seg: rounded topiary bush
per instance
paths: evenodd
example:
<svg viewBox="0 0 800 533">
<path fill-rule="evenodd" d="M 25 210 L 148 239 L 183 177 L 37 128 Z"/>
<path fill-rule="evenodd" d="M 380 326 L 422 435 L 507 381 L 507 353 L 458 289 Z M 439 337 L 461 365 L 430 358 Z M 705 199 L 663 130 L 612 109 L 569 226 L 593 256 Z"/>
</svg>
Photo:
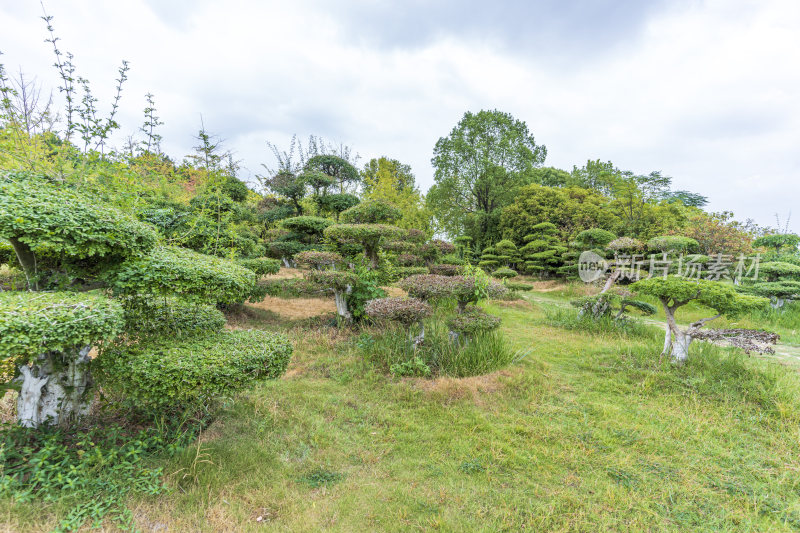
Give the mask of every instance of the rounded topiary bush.
<svg viewBox="0 0 800 533">
<path fill-rule="evenodd" d="M 432 309 L 427 303 L 415 298 L 409 298 L 387 297 L 368 301 L 365 307 L 365 314 L 374 321 L 395 321 L 405 325 L 410 325 L 423 319 L 431 315 Z"/>
<path fill-rule="evenodd" d="M 405 253 L 410 253 L 416 250 L 419 246 L 415 243 L 407 241 L 391 241 L 383 244 L 382 247 L 384 250 L 400 254 Z"/>
<path fill-rule="evenodd" d="M 263 258 L 252 258 L 250 259 L 237 259 L 236 263 L 254 272 L 258 276 L 277 274 L 280 268 L 280 263 L 277 259 Z"/>
<path fill-rule="evenodd" d="M 340 253 L 333 252 L 307 251 L 296 254 L 294 258 L 297 263 L 309 266 L 315 269 L 321 269 L 325 267 L 331 267 L 343 262 L 344 260 Z"/>
<path fill-rule="evenodd" d="M 688 237 L 672 235 L 655 237 L 647 241 L 647 248 L 652 251 L 667 253 L 671 252 L 676 253 L 685 253 L 696 252 L 699 248 L 699 243 L 694 239 Z"/>
<path fill-rule="evenodd" d="M 22 360 L 33 360 L 41 354 L 47 352 L 63 351 L 78 346 L 82 347 L 98 341 L 112 339 L 123 328 L 123 310 L 119 302 L 97 295 L 85 293 L 51 292 L 21 292 L 1 291 L 0 296 L 0 358 L 15 358 L 18 362 Z"/>
<path fill-rule="evenodd" d="M 177 340 L 167 339 L 133 345 L 117 345 L 104 347 L 98 358 L 98 377 L 106 393 L 134 406 L 156 413 L 200 408 L 218 397 L 232 394 L 248 386 L 254 381 L 279 377 L 286 371 L 292 352 L 292 347 L 286 336 L 259 330 L 235 330 Z"/>
<path fill-rule="evenodd" d="M 615 252 L 630 253 L 634 253 L 642 251 L 645 246 L 642 242 L 636 239 L 628 237 L 621 237 L 611 241 L 606 247 Z"/>
<path fill-rule="evenodd" d="M 436 264 L 428 267 L 430 273 L 436 275 L 449 276 L 453 276 L 462 275 L 464 271 L 463 266 L 456 264 Z"/>
<path fill-rule="evenodd" d="M 313 283 L 318 285 L 322 288 L 326 288 L 341 291 L 347 290 L 348 287 L 352 287 L 357 281 L 357 277 L 355 273 L 348 271 L 326 270 L 312 270 L 306 274 L 307 279 Z"/>
<path fill-rule="evenodd" d="M 410 296 L 424 300 L 432 300 L 455 297 L 458 288 L 456 278 L 451 276 L 446 276 L 431 274 L 420 274 L 411 276 L 400 281 L 398 285 L 410 295 Z"/>
<path fill-rule="evenodd" d="M 423 242 L 427 239 L 427 235 L 424 231 L 414 228 L 406 229 L 406 233 L 404 237 L 407 241 L 418 244 Z"/>
<path fill-rule="evenodd" d="M 397 256 L 397 264 L 401 266 L 418 266 L 423 263 L 423 259 L 417 255 L 409 254 L 401 254 Z"/>
<path fill-rule="evenodd" d="M 340 215 L 341 222 L 349 224 L 392 224 L 402 218 L 402 211 L 390 204 L 386 202 L 378 200 L 366 200 L 344 211 Z"/>
<path fill-rule="evenodd" d="M 131 305 L 126 305 L 124 314 L 126 334 L 133 337 L 153 335 L 166 335 L 175 336 L 217 332 L 224 327 L 226 320 L 224 314 L 213 305 L 187 302 L 172 298 L 168 299 L 157 298 L 150 301 L 143 302 L 138 299 L 131 301 Z"/>
<path fill-rule="evenodd" d="M 333 224 L 331 220 L 326 218 L 313 216 L 299 216 L 282 220 L 280 223 L 283 228 L 302 235 L 307 239 L 319 238 L 327 227 Z"/>
<path fill-rule="evenodd" d="M 492 276 L 501 279 L 505 279 L 515 277 L 518 275 L 516 271 L 507 267 L 502 267 L 497 269 L 492 272 Z"/>
<path fill-rule="evenodd" d="M 198 253 L 187 249 L 171 246 L 157 247 L 147 256 L 125 262 L 108 276 L 115 294 L 129 297 L 134 296 L 144 297 L 160 295 L 177 295 L 187 300 L 229 304 L 244 302 L 250 295 L 256 281 L 254 272 L 231 261 Z"/>
<path fill-rule="evenodd" d="M 0 370 L 4 382 L 10 381 L 18 370 L 22 382 L 17 404 L 17 419 L 22 426 L 29 427 L 52 424 L 65 424 L 88 413 L 91 397 L 90 360 L 87 355 L 95 342 L 113 339 L 123 327 L 123 314 L 121 304 L 101 296 L 81 293 L 0 292 Z"/>
<path fill-rule="evenodd" d="M 492 331 L 498 329 L 501 322 L 500 318 L 488 314 L 478 307 L 470 307 L 463 312 L 456 315 L 448 321 L 448 325 L 452 331 L 462 334 L 471 335 Z"/>
</svg>

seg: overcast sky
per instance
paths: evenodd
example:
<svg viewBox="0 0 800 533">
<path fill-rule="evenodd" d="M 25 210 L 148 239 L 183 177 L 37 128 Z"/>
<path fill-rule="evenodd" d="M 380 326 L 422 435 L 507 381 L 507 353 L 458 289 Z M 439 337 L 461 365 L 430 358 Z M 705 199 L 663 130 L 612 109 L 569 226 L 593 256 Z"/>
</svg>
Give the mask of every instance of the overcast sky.
<svg viewBox="0 0 800 533">
<path fill-rule="evenodd" d="M 245 178 L 259 172 L 261 162 L 272 163 L 266 140 L 287 148 L 292 134 L 305 138 L 312 134 L 349 145 L 366 160 L 383 154 L 411 164 L 423 191 L 434 182 L 430 160 L 436 139 L 448 134 L 467 110 L 500 109 L 526 122 L 538 141 L 548 147 L 547 165 L 568 169 L 597 157 L 641 174 L 657 169 L 673 177 L 675 186 L 709 196 L 712 210 L 733 210 L 739 219 L 754 218 L 760 224 L 775 226 L 775 212 L 783 219 L 793 210 L 792 230 L 800 232 L 800 50 L 800 2 L 793 0 L 644 1 L 634 0 L 549 0 L 512 2 L 442 1 L 296 1 L 291 2 L 175 0 L 49 0 L 46 5 L 64 50 L 72 51 L 80 74 L 90 79 L 103 108 L 108 107 L 120 59 L 132 62 L 120 116 L 124 135 L 134 133 L 142 121 L 145 92 L 155 94 L 165 151 L 176 159 L 190 152 L 202 115 L 207 129 L 220 135 L 243 162 Z M 0 0 L 0 48 L 6 69 L 36 76 L 48 88 L 58 84 L 37 0 Z"/>
</svg>

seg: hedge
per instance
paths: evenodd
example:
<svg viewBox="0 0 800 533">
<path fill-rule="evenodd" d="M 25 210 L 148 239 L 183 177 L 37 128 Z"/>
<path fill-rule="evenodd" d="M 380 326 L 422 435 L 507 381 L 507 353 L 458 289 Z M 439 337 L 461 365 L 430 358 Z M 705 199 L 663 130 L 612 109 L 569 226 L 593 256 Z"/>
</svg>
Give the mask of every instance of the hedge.
<svg viewBox="0 0 800 533">
<path fill-rule="evenodd" d="M 71 258 L 108 257 L 122 258 L 143 255 L 155 245 L 158 235 L 155 228 L 93 197 L 62 186 L 57 186 L 44 178 L 20 172 L 0 172 L 0 236 L 9 239 L 15 238 L 26 244 L 37 254 L 64 255 Z"/>
<path fill-rule="evenodd" d="M 151 301 L 144 301 L 136 300 L 126 307 L 124 313 L 125 329 L 128 334 L 134 336 L 161 335 L 188 335 L 217 332 L 224 327 L 226 320 L 222 312 L 212 305 L 187 302 L 173 298 L 167 299 L 158 298 Z"/>
<path fill-rule="evenodd" d="M 292 352 L 292 346 L 285 335 L 256 330 L 235 330 L 179 340 L 167 339 L 130 346 L 111 346 L 101 351 L 97 361 L 97 377 L 105 392 L 118 397 L 134 405 L 157 411 L 178 410 L 197 408 L 218 397 L 234 393 L 250 385 L 255 380 L 277 378 L 286 371 Z"/>
<path fill-rule="evenodd" d="M 281 265 L 279 260 L 267 258 L 253 258 L 251 259 L 237 259 L 236 263 L 254 272 L 257 276 L 261 276 L 278 273 Z"/>
<path fill-rule="evenodd" d="M 2 291 L 0 295 L 0 359 L 24 357 L 31 359 L 46 351 L 63 351 L 73 347 L 90 345 L 100 340 L 107 340 L 116 336 L 123 326 L 123 311 L 120 303 L 98 295 L 86 293 L 48 292 L 18 292 Z"/>
<path fill-rule="evenodd" d="M 202 301 L 212 303 L 239 303 L 245 301 L 250 295 L 256 280 L 254 272 L 231 261 L 198 253 L 187 249 L 171 246 L 157 247 L 151 254 L 142 258 L 127 261 L 108 275 L 108 279 L 115 293 L 119 295 L 141 296 L 156 295 L 164 296 L 177 295 L 192 301 Z"/>
</svg>

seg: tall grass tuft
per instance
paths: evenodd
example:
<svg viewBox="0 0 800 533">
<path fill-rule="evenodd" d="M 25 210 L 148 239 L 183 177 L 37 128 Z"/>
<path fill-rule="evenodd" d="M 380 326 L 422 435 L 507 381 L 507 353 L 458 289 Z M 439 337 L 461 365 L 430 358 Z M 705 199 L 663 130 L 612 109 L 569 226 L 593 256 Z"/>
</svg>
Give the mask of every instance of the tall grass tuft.
<svg viewBox="0 0 800 533">
<path fill-rule="evenodd" d="M 638 321 L 628 318 L 615 319 L 611 316 L 603 316 L 595 318 L 588 314 L 580 315 L 577 310 L 560 308 L 545 310 L 546 321 L 549 325 L 569 330 L 578 331 L 594 335 L 598 335 L 622 337 L 633 337 L 647 339 L 663 337 L 663 330 L 655 326 L 644 324 Z"/>
<path fill-rule="evenodd" d="M 388 371 L 398 375 L 444 375 L 456 377 L 464 377 L 485 374 L 506 366 L 524 356 L 512 350 L 507 340 L 498 330 L 452 340 L 442 312 L 425 321 L 425 337 L 423 342 L 415 348 L 409 339 L 409 331 L 401 327 L 392 327 L 382 330 L 375 330 L 361 335 L 356 343 L 364 356 Z"/>
</svg>

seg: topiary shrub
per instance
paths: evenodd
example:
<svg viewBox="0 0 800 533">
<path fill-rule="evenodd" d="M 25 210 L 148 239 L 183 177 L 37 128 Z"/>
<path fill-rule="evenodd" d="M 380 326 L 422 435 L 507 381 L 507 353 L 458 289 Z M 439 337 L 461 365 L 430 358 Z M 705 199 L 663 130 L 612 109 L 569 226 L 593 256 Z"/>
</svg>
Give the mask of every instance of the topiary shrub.
<svg viewBox="0 0 800 533">
<path fill-rule="evenodd" d="M 229 304 L 244 302 L 250 296 L 255 284 L 255 273 L 231 261 L 198 253 L 187 249 L 171 246 L 157 247 L 147 256 L 127 261 L 107 275 L 115 294 L 119 296 L 147 298 L 153 296 L 164 296 L 177 295 L 189 301 Z"/>
<path fill-rule="evenodd" d="M 620 253 L 632 254 L 634 253 L 641 252 L 645 247 L 644 243 L 636 239 L 629 237 L 621 237 L 616 239 L 615 239 L 608 243 L 607 248 L 615 252 Z"/>
<path fill-rule="evenodd" d="M 492 272 L 492 276 L 501 279 L 506 279 L 515 277 L 518 275 L 516 271 L 506 267 L 502 267 Z"/>
<path fill-rule="evenodd" d="M 684 253 L 697 252 L 699 249 L 699 243 L 694 239 L 688 237 L 671 235 L 652 238 L 647 243 L 648 250 L 664 253 Z"/>
<path fill-rule="evenodd" d="M 409 331 L 409 339 L 415 347 L 424 341 L 425 330 L 422 321 L 431 315 L 432 309 L 427 303 L 415 298 L 403 298 L 389 297 L 370 300 L 366 304 L 364 310 L 365 315 L 374 321 L 379 323 L 389 321 L 395 321 L 408 328 L 417 322 L 420 326 L 421 333 L 414 338 L 413 332 Z"/>
<path fill-rule="evenodd" d="M 335 215 L 338 221 L 341 213 L 359 204 L 360 201 L 358 197 L 354 195 L 345 193 L 337 193 L 335 194 L 327 194 L 317 197 L 316 201 L 320 208 L 324 212 L 331 213 Z"/>
<path fill-rule="evenodd" d="M 236 263 L 254 272 L 259 277 L 272 274 L 277 274 L 280 269 L 280 263 L 278 260 L 267 258 L 253 258 L 251 259 L 237 259 Z"/>
<path fill-rule="evenodd" d="M 75 277 L 84 277 L 87 272 L 96 273 L 103 267 L 115 264 L 127 258 L 144 255 L 155 245 L 158 235 L 154 228 L 93 197 L 56 184 L 42 177 L 23 172 L 0 172 L 0 236 L 11 244 L 32 288 L 37 288 L 48 270 L 63 272 L 65 267 L 79 270 L 71 273 Z"/>
<path fill-rule="evenodd" d="M 292 232 L 298 233 L 303 236 L 303 242 L 312 243 L 319 242 L 325 229 L 334 223 L 330 219 L 313 216 L 300 216 L 286 219 L 280 222 L 280 226 Z"/>
<path fill-rule="evenodd" d="M 406 267 L 413 266 L 420 266 L 424 262 L 423 258 L 415 255 L 409 254 L 399 254 L 396 259 L 398 265 Z"/>
<path fill-rule="evenodd" d="M 344 261 L 343 257 L 339 253 L 333 252 L 309 251 L 297 253 L 294 258 L 297 263 L 309 266 L 314 269 L 320 270 L 340 264 Z"/>
<path fill-rule="evenodd" d="M 394 281 L 400 280 L 414 275 L 427 274 L 429 273 L 429 268 L 422 266 L 416 267 L 398 267 L 393 270 L 393 274 L 392 279 Z"/>
<path fill-rule="evenodd" d="M 308 280 L 317 285 L 324 290 L 333 290 L 338 315 L 347 321 L 352 321 L 354 317 L 348 305 L 347 299 L 347 295 L 351 293 L 358 280 L 357 275 L 353 272 L 347 271 L 325 270 L 311 270 L 306 276 Z"/>
<path fill-rule="evenodd" d="M 146 408 L 150 414 L 190 410 L 204 407 L 217 398 L 235 393 L 257 380 L 278 378 L 286 371 L 292 352 L 292 347 L 286 336 L 259 330 L 235 330 L 197 337 L 188 337 L 178 341 L 167 339 L 130 346 L 122 344 L 105 346 L 98 357 L 98 377 L 106 393 L 138 408 Z"/>
<path fill-rule="evenodd" d="M 430 241 L 430 244 L 434 246 L 438 249 L 440 255 L 453 254 L 456 250 L 455 245 L 449 242 L 437 239 L 435 239 Z"/>
<path fill-rule="evenodd" d="M 606 230 L 598 228 L 592 228 L 580 232 L 575 239 L 579 247 L 586 248 L 604 248 L 617 237 L 615 234 Z"/>
<path fill-rule="evenodd" d="M 427 237 L 424 231 L 415 228 L 407 229 L 404 238 L 409 242 L 417 244 L 423 243 L 427 238 Z"/>
<path fill-rule="evenodd" d="M 470 307 L 463 312 L 456 315 L 448 321 L 448 326 L 453 333 L 457 336 L 464 335 L 468 336 L 495 330 L 500 327 L 501 319 L 488 314 L 478 307 Z"/>
<path fill-rule="evenodd" d="M 399 238 L 403 235 L 404 231 L 398 227 L 379 224 L 336 224 L 325 229 L 324 233 L 327 238 L 333 241 L 342 242 L 355 241 L 363 246 L 365 256 L 369 261 L 372 268 L 376 268 L 378 263 L 378 250 L 382 241 L 387 240 L 393 240 Z"/>
<path fill-rule="evenodd" d="M 461 275 L 465 272 L 463 266 L 456 264 L 439 264 L 437 265 L 432 265 L 428 267 L 429 272 L 432 274 L 444 276 L 452 276 Z"/>
<path fill-rule="evenodd" d="M 344 211 L 340 215 L 340 219 L 343 223 L 350 224 L 392 224 L 402 218 L 402 211 L 391 204 L 380 200 L 370 199 L 362 202 Z"/>
<path fill-rule="evenodd" d="M 159 298 L 144 302 L 137 299 L 133 305 L 125 306 L 124 312 L 125 330 L 128 338 L 136 338 L 161 335 L 174 337 L 178 336 L 217 332 L 224 327 L 226 320 L 222 312 L 212 305 L 186 302 L 173 298 L 166 299 Z"/>
<path fill-rule="evenodd" d="M 22 378 L 22 382 L 17 409 L 18 422 L 25 427 L 54 424 L 64 424 L 86 414 L 90 405 L 90 389 L 91 383 L 88 354 L 94 342 L 112 339 L 123 328 L 123 311 L 119 303 L 98 295 L 69 293 L 0 292 L 0 358 L 4 365 L 2 369 L 4 381 L 8 382 L 15 377 L 15 366 Z"/>
<path fill-rule="evenodd" d="M 529 284 L 516 282 L 507 281 L 505 284 L 506 288 L 511 291 L 529 291 L 534 289 L 534 286 Z"/>
</svg>

